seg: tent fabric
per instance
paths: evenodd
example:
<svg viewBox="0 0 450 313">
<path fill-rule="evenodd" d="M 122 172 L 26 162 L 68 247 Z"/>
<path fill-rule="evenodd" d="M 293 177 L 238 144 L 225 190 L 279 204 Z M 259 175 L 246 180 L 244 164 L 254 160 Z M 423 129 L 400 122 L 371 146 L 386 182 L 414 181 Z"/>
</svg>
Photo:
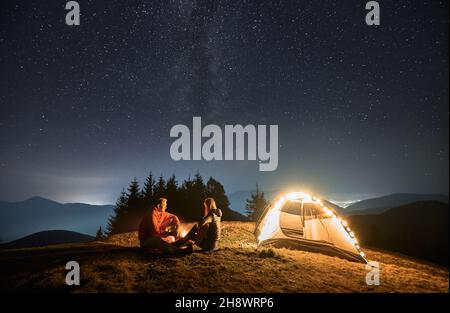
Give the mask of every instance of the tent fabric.
<svg viewBox="0 0 450 313">
<path fill-rule="evenodd" d="M 329 255 L 337 256 L 356 261 L 367 262 L 359 246 L 354 234 L 345 222 L 340 219 L 332 210 L 327 207 L 318 199 L 302 193 L 293 193 L 280 199 L 273 205 L 268 205 L 256 226 L 255 233 L 258 241 L 258 245 L 263 246 L 283 247 L 322 253 Z"/>
</svg>

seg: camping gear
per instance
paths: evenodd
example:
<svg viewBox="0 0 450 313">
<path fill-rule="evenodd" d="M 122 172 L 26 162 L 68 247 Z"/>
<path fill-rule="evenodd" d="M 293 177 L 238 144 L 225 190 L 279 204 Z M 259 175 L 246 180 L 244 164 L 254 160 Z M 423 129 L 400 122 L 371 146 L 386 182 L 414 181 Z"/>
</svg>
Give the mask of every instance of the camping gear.
<svg viewBox="0 0 450 313">
<path fill-rule="evenodd" d="M 264 210 L 256 225 L 255 234 L 259 246 L 265 246 L 282 247 L 322 253 L 328 255 L 337 256 L 351 260 L 367 263 L 364 252 L 360 248 L 359 244 L 353 232 L 349 227 L 347 222 L 338 217 L 336 213 L 333 209 L 328 207 L 319 199 L 303 192 L 294 192 L 281 197 L 273 204 L 269 204 Z"/>
</svg>

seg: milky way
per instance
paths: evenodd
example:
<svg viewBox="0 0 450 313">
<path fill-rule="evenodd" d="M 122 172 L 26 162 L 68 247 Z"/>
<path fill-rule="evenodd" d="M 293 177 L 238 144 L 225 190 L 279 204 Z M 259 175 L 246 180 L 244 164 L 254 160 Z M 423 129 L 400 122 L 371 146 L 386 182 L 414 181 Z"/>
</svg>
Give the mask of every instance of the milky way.
<svg viewBox="0 0 450 313">
<path fill-rule="evenodd" d="M 1 81 L 0 88 L 0 199 L 15 200 L 39 194 L 61 201 L 113 202 L 120 191 L 135 176 L 141 179 L 150 171 L 167 176 L 175 172 L 180 181 L 196 171 L 219 178 L 229 192 L 252 189 L 257 181 L 267 190 L 301 185 L 321 195 L 365 194 L 374 195 L 396 192 L 431 192 L 448 193 L 448 37 L 448 1 L 381 1 L 381 26 L 365 25 L 365 1 L 79 1 L 81 9 L 81 26 L 65 26 L 64 1 L 5 1 L 1 3 L 0 56 Z M 274 173 L 260 173 L 256 163 L 223 161 L 213 162 L 198 161 L 174 162 L 169 156 L 169 130 L 173 125 L 192 121 L 192 116 L 201 116 L 204 121 L 216 124 L 279 124 L 279 168 Z"/>
</svg>

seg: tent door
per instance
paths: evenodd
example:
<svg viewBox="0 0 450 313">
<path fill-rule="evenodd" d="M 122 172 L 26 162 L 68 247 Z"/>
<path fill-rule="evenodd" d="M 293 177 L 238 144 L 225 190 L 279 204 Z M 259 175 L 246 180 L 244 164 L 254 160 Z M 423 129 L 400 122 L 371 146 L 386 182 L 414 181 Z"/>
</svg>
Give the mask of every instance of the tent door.
<svg viewBox="0 0 450 313">
<path fill-rule="evenodd" d="M 304 238 L 304 228 L 305 224 L 303 208 L 303 203 L 296 201 L 289 201 L 281 208 L 280 215 L 280 228 L 284 235 L 288 237 L 295 238 Z"/>
</svg>

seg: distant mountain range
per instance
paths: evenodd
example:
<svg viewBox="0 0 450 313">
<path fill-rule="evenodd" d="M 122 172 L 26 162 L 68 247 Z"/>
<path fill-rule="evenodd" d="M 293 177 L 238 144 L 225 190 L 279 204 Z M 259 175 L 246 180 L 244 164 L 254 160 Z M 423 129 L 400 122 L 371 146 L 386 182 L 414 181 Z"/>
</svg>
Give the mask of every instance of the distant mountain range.
<svg viewBox="0 0 450 313">
<path fill-rule="evenodd" d="M 61 229 L 78 232 L 90 235 L 94 235 L 100 225 L 104 230 L 109 217 L 113 212 L 114 205 L 93 205 L 81 203 L 67 203 L 63 204 L 40 197 L 34 197 L 24 201 L 14 202 L 0 202 L 0 238 L 4 243 L 13 240 L 41 231 L 48 230 L 59 230 Z"/>
<path fill-rule="evenodd" d="M 389 209 L 381 214 L 354 215 L 347 218 L 353 230 L 362 244 L 402 253 L 422 259 L 448 266 L 449 256 L 449 204 L 436 201 L 420 201 Z"/>
<path fill-rule="evenodd" d="M 416 194 L 398 193 L 381 197 L 364 200 L 355 203 L 347 207 L 344 211 L 346 215 L 373 214 L 379 214 L 384 212 L 388 209 L 404 205 L 420 201 L 437 201 L 449 204 L 449 197 L 445 195 L 435 194 Z"/>
<path fill-rule="evenodd" d="M 230 202 L 231 209 L 245 215 L 246 214 L 245 210 L 246 200 L 250 198 L 251 194 L 255 192 L 254 188 L 253 190 L 244 190 L 238 191 L 228 194 L 228 198 Z M 284 192 L 281 190 L 263 190 L 266 201 L 273 201 Z M 327 206 L 332 208 L 339 213 L 342 214 L 347 210 L 340 206 L 338 202 L 333 202 L 323 199 Z"/>
<path fill-rule="evenodd" d="M 5 244 L 0 245 L 0 248 L 5 249 L 13 249 L 26 248 L 58 244 L 79 243 L 89 242 L 95 240 L 95 237 L 75 232 L 62 230 L 55 230 L 51 231 L 46 231 L 38 232 Z"/>
<path fill-rule="evenodd" d="M 105 230 L 107 225 L 108 219 L 113 213 L 114 205 L 93 205 L 81 203 L 66 203 L 64 204 L 40 197 L 33 197 L 24 201 L 14 202 L 4 202 L 0 201 L 0 240 L 4 243 L 35 233 L 43 231 L 64 229 L 65 230 L 94 236 L 100 226 Z M 224 212 L 223 220 L 247 221 L 247 217 L 233 210 L 228 210 Z"/>
<path fill-rule="evenodd" d="M 372 214 L 380 214 L 388 209 L 419 201 L 437 201 L 445 203 L 449 203 L 449 196 L 440 194 L 422 194 L 400 193 L 396 193 L 380 197 L 367 199 L 355 202 L 345 208 L 342 207 L 335 203 L 325 200 L 329 206 L 334 208 L 338 212 L 345 215 Z M 243 190 L 231 193 L 227 196 L 230 202 L 230 207 L 235 211 L 245 214 L 245 207 L 246 201 L 255 190 Z M 268 190 L 264 191 L 266 200 L 271 201 L 281 194 L 280 190 Z"/>
</svg>

